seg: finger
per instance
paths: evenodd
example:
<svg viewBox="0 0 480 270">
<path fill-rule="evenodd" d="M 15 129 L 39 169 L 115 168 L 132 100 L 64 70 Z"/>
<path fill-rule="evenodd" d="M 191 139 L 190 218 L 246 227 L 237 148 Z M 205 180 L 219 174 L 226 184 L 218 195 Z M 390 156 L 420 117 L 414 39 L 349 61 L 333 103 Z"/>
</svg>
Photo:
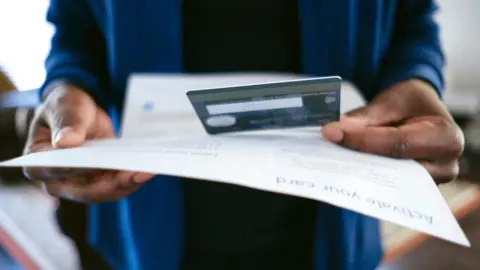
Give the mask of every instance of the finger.
<svg viewBox="0 0 480 270">
<path fill-rule="evenodd" d="M 77 94 L 75 91 L 62 91 L 60 90 L 55 92 L 46 104 L 45 117 L 48 124 L 51 129 L 51 135 L 52 145 L 59 148 L 68 147 L 73 147 L 81 145 L 86 138 L 88 130 L 93 124 L 96 112 L 95 107 L 91 105 L 84 95 Z"/>
<path fill-rule="evenodd" d="M 29 154 L 39 152 L 52 150 L 53 148 L 51 141 L 51 132 L 45 121 L 45 109 L 41 107 L 37 112 L 30 125 L 28 138 L 24 150 L 24 154 Z M 33 181 L 46 181 L 64 178 L 75 177 L 75 176 L 91 174 L 91 170 L 80 169 L 64 168 L 33 167 L 24 167 L 23 172 L 25 177 Z"/>
<path fill-rule="evenodd" d="M 90 180 L 84 177 L 83 177 L 73 177 L 65 181 L 60 180 L 56 180 L 40 182 L 44 191 L 51 195 L 55 197 L 62 198 L 70 200 L 78 201 L 75 195 L 75 192 L 72 192 L 72 190 L 76 190 L 80 188 L 84 188 Z"/>
<path fill-rule="evenodd" d="M 102 172 L 101 170 L 91 169 L 70 168 L 58 167 L 24 167 L 23 171 L 25 176 L 29 179 L 33 181 L 55 181 L 59 180 L 80 177 L 84 177 L 88 178 L 93 176 Z"/>
<path fill-rule="evenodd" d="M 33 118 L 29 128 L 29 132 L 25 146 L 24 151 L 24 155 L 28 154 L 44 151 L 52 150 L 50 130 L 44 123 L 43 115 L 43 111 L 42 107 L 36 110 L 34 118 Z M 50 174 L 45 168 L 29 167 L 23 167 L 23 173 L 26 178 L 35 181 L 42 181 L 50 179 Z"/>
<path fill-rule="evenodd" d="M 437 184 L 442 184 L 447 183 L 454 180 L 458 177 L 459 173 L 459 162 L 456 160 L 453 161 L 443 162 L 419 161 L 429 173 Z"/>
<path fill-rule="evenodd" d="M 48 150 L 52 149 L 50 130 L 46 124 L 44 117 L 44 110 L 41 108 L 37 109 L 28 129 L 27 139 L 24 150 L 24 154 L 28 154 L 30 153 Z"/>
<path fill-rule="evenodd" d="M 115 178 L 117 182 L 117 187 L 123 189 L 128 189 L 130 186 L 131 185 L 136 183 L 133 181 L 134 175 L 135 177 L 135 172 L 125 171 L 121 171 L 116 173 Z"/>
<path fill-rule="evenodd" d="M 387 108 L 387 103 L 372 103 L 367 106 L 361 107 L 351 111 L 346 114 L 341 116 L 340 121 L 331 122 L 323 126 L 321 131 L 324 138 L 335 143 L 340 143 L 344 138 L 344 127 L 351 128 L 352 126 L 356 128 L 358 127 L 362 129 L 368 126 L 385 126 L 400 121 L 402 118 L 402 111 L 396 110 L 392 110 L 391 108 Z"/>
<path fill-rule="evenodd" d="M 392 105 L 391 102 L 383 101 L 374 101 L 369 104 L 365 106 L 358 108 L 346 113 L 344 117 L 342 117 L 341 121 L 344 121 L 348 119 L 354 119 L 357 121 L 362 121 L 365 125 L 372 126 L 381 126 L 391 124 L 400 121 L 406 117 L 404 109 L 397 105 L 398 101 Z"/>
<path fill-rule="evenodd" d="M 427 159 L 433 159 L 456 158 L 460 156 L 463 150 L 463 140 L 460 139 L 459 133 L 456 127 L 446 121 L 419 121 L 396 127 L 375 127 L 365 126 L 360 123 L 355 124 L 351 123 L 346 125 L 343 123 L 340 125 L 344 133 L 344 137 L 342 143 L 346 146 L 360 151 L 400 158 Z"/>
<path fill-rule="evenodd" d="M 336 143 L 341 143 L 345 138 L 346 133 L 353 134 L 359 134 L 363 132 L 368 126 L 368 122 L 366 119 L 356 118 L 352 118 L 347 116 L 343 116 L 340 121 L 330 123 L 322 127 L 322 134 L 326 139 Z"/>
<path fill-rule="evenodd" d="M 107 171 L 88 180 L 86 185 L 71 184 L 76 181 L 81 182 L 83 179 L 70 179 L 65 182 L 55 181 L 44 183 L 47 192 L 55 196 L 85 203 L 95 203 L 107 201 L 114 201 L 122 198 L 137 190 L 142 185 L 132 182 L 129 185 L 125 186 L 120 183 L 118 176 L 119 173 L 114 171 Z"/>
<path fill-rule="evenodd" d="M 143 184 L 145 183 L 155 176 L 154 174 L 146 173 L 142 173 L 126 171 L 121 171 L 117 173 L 116 178 L 119 183 L 119 187 L 124 187 L 128 188 L 131 185 L 139 184 Z"/>
</svg>

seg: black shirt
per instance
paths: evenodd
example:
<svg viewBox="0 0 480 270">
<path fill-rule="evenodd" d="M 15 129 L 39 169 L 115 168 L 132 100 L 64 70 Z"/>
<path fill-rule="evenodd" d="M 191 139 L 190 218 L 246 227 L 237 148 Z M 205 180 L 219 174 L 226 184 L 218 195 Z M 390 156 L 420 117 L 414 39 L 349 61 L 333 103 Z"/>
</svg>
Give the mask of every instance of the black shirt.
<svg viewBox="0 0 480 270">
<path fill-rule="evenodd" d="M 313 255 L 313 228 L 315 213 L 315 205 L 313 201 L 225 184 L 192 180 L 186 180 L 185 185 L 185 219 L 186 228 L 184 269 L 193 270 L 216 270 L 297 269 L 312 269 Z M 184 71 L 189 73 L 208 72 L 257 71 L 300 72 L 301 68 L 297 2 L 293 0 L 243 0 L 239 1 L 211 0 L 184 0 Z"/>
</svg>

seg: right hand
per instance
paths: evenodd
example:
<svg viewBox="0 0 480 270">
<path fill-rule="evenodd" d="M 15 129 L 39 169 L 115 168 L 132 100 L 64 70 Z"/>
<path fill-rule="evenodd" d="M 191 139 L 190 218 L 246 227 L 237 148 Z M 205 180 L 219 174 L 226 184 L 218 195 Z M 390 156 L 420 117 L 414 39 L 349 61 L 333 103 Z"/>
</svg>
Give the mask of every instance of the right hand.
<svg viewBox="0 0 480 270">
<path fill-rule="evenodd" d="M 114 138 L 114 132 L 112 123 L 105 111 L 98 107 L 93 99 L 84 91 L 74 86 L 65 84 L 60 84 L 53 87 L 42 104 L 37 110 L 30 127 L 24 154 L 27 154 L 54 149 L 76 147 L 82 145 L 86 140 Z M 143 184 L 154 176 L 150 174 L 121 171 L 90 169 L 56 168 L 43 168 L 25 167 L 24 172 L 25 176 L 31 180 L 40 183 L 48 193 L 54 196 L 87 203 L 94 203 L 118 200 L 137 190 Z"/>
</svg>

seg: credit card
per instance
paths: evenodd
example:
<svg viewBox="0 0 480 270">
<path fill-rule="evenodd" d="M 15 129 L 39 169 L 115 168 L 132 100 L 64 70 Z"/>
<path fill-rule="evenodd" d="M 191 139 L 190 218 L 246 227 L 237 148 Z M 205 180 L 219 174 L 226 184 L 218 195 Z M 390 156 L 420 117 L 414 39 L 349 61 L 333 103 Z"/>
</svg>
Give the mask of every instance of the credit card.
<svg viewBox="0 0 480 270">
<path fill-rule="evenodd" d="M 340 100 L 341 78 L 335 76 L 280 82 L 210 89 L 188 91 L 187 95 L 194 109 L 208 134 L 218 134 L 222 133 L 272 129 L 292 128 L 296 127 L 319 126 L 329 122 L 339 120 L 340 114 Z"/>
</svg>

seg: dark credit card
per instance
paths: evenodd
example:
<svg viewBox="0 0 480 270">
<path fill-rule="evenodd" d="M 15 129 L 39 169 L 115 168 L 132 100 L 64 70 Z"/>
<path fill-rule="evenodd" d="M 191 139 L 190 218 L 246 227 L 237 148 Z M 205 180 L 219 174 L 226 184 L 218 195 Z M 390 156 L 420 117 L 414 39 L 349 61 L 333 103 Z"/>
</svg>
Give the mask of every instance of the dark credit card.
<svg viewBox="0 0 480 270">
<path fill-rule="evenodd" d="M 328 122 L 340 120 L 340 99 L 341 77 L 321 77 L 317 78 L 261 84 L 188 91 L 187 95 L 204 127 L 209 134 L 216 134 L 232 132 L 314 126 L 319 126 Z"/>
</svg>

